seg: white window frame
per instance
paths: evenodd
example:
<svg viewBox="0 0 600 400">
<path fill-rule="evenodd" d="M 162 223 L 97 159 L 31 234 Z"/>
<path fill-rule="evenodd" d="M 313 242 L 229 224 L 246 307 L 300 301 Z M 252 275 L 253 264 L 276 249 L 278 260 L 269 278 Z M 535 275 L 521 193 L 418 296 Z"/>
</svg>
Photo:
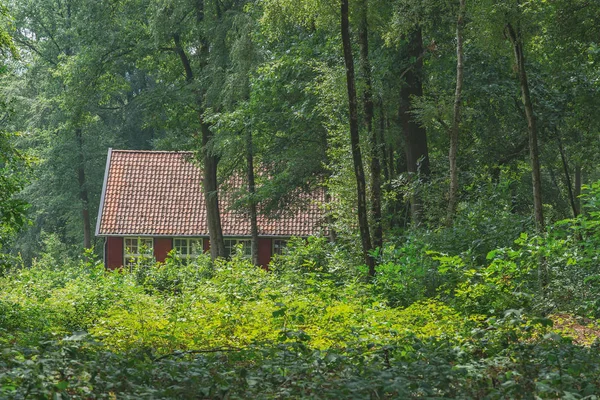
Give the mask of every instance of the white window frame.
<svg viewBox="0 0 600 400">
<path fill-rule="evenodd" d="M 251 238 L 225 238 L 224 240 L 225 250 L 225 254 L 228 258 L 234 255 L 234 250 L 236 246 L 241 244 L 243 247 L 243 255 L 246 257 L 251 257 Z"/>
<path fill-rule="evenodd" d="M 272 255 L 276 255 L 274 254 L 280 255 L 284 254 L 284 251 L 287 247 L 288 242 L 289 244 L 289 239 L 282 239 L 276 238 L 278 239 L 272 239 Z M 281 244 L 277 245 L 277 242 L 282 242 Z"/>
<path fill-rule="evenodd" d="M 199 237 L 174 237 L 173 240 L 173 248 L 178 254 L 180 258 L 185 259 L 195 259 L 204 252 L 204 239 Z M 185 254 L 179 250 L 177 245 L 177 241 L 184 242 L 186 250 Z M 194 252 L 192 242 L 197 242 L 196 247 L 196 251 Z"/>
<path fill-rule="evenodd" d="M 138 259 L 142 256 L 149 257 L 153 257 L 154 251 L 154 237 L 124 237 L 123 244 L 123 265 L 127 267 L 131 267 L 137 263 Z M 135 251 L 132 251 L 134 247 L 128 247 L 128 241 L 133 241 L 136 240 L 135 247 Z M 141 253 L 140 250 L 144 245 L 148 251 L 144 253 Z"/>
</svg>

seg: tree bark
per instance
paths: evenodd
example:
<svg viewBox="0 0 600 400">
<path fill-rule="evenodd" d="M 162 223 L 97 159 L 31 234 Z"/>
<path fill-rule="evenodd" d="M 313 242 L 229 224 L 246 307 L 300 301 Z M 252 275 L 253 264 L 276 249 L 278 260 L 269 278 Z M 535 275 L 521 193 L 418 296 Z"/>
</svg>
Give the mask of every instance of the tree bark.
<svg viewBox="0 0 600 400">
<path fill-rule="evenodd" d="M 575 198 L 571 180 L 569 168 L 564 149 L 562 144 L 562 140 L 558 136 L 558 145 L 564 172 L 568 191 L 569 200 L 573 213 L 575 219 L 578 215 L 578 210 L 575 202 Z"/>
<path fill-rule="evenodd" d="M 346 78 L 348 97 L 351 150 L 353 159 L 353 163 L 357 186 L 357 207 L 359 227 L 364 260 L 366 265 L 368 266 L 369 276 L 374 276 L 375 272 L 375 265 L 374 260 L 370 253 L 372 249 L 371 241 L 369 231 L 366 201 L 366 185 L 359 140 L 358 112 L 355 82 L 354 65 L 349 29 L 348 11 L 348 0 L 341 0 L 341 32 L 345 65 L 346 67 Z"/>
<path fill-rule="evenodd" d="M 200 96 L 196 93 L 196 104 L 198 116 L 201 128 L 201 139 L 203 167 L 203 186 L 207 215 L 207 226 L 209 233 L 210 249 L 211 257 L 213 260 L 219 257 L 225 257 L 225 250 L 221 224 L 220 212 L 218 198 L 218 185 L 217 176 L 218 158 L 210 151 L 210 145 L 213 135 L 208 125 L 204 120 L 204 108 Z M 177 33 L 173 35 L 175 47 L 175 52 L 179 57 L 185 72 L 186 77 L 186 81 L 189 85 L 194 82 L 195 76 L 189 58 L 185 52 L 181 43 L 180 37 Z"/>
<path fill-rule="evenodd" d="M 220 211 L 218 197 L 218 189 L 217 172 L 218 158 L 210 151 L 210 141 L 212 138 L 212 133 L 206 123 L 202 120 L 201 125 L 202 137 L 203 175 L 203 187 L 207 213 L 207 225 L 209 234 L 211 259 L 226 256 L 221 224 Z"/>
<path fill-rule="evenodd" d="M 523 103 L 528 127 L 529 139 L 530 160 L 532 171 L 534 214 L 537 231 L 543 232 L 545 228 L 543 213 L 541 185 L 541 177 L 537 133 L 537 127 L 530 94 L 525 66 L 525 60 L 523 48 L 523 44 L 520 29 L 515 30 L 509 22 L 506 26 L 506 32 L 508 37 L 512 44 L 516 61 Z"/>
<path fill-rule="evenodd" d="M 512 25 L 509 22 L 506 26 L 507 35 L 512 44 L 516 61 L 523 102 L 528 128 L 528 136 L 532 174 L 534 209 L 534 216 L 536 224 L 536 228 L 539 233 L 543 233 L 545 229 L 543 214 L 541 188 L 541 177 L 539 156 L 537 134 L 537 128 L 530 94 L 525 66 L 525 62 L 523 46 L 523 42 L 519 27 L 516 32 Z M 546 257 L 540 256 L 538 263 L 538 280 L 541 292 L 543 293 L 548 283 L 548 271 Z"/>
<path fill-rule="evenodd" d="M 380 149 L 381 158 L 381 162 L 383 165 L 382 171 L 383 173 L 384 184 L 388 184 L 391 179 L 392 172 L 390 169 L 390 165 L 393 161 L 389 162 L 387 154 L 388 154 L 387 146 L 385 140 L 385 115 L 383 102 L 381 98 L 378 103 L 380 109 L 380 113 L 378 135 L 379 133 L 378 141 Z"/>
<path fill-rule="evenodd" d="M 420 27 L 409 33 L 409 40 L 407 50 L 406 59 L 416 59 L 414 67 L 407 69 L 405 75 L 405 82 L 401 88 L 400 97 L 400 110 L 399 114 L 401 119 L 405 141 L 405 148 L 407 172 L 415 179 L 429 176 L 430 170 L 426 130 L 415 121 L 412 112 L 412 97 L 419 97 L 423 95 L 422 86 L 422 57 L 423 49 L 421 28 Z M 420 225 L 422 218 L 422 202 L 417 192 L 411 195 L 411 215 L 414 225 Z"/>
<path fill-rule="evenodd" d="M 259 265 L 258 252 L 258 230 L 257 215 L 256 192 L 254 170 L 254 162 L 253 157 L 254 153 L 253 144 L 252 131 L 247 128 L 246 139 L 246 148 L 247 174 L 249 198 L 248 204 L 251 227 L 251 251 L 252 263 L 257 266 Z"/>
<path fill-rule="evenodd" d="M 76 128 L 75 132 L 78 145 L 78 156 L 77 171 L 79 190 L 79 195 L 81 203 L 81 209 L 83 226 L 84 240 L 84 248 L 88 249 L 91 248 L 91 226 L 89 210 L 89 197 L 86 183 L 84 154 L 83 147 L 83 140 L 81 128 Z"/>
<path fill-rule="evenodd" d="M 457 56 L 455 97 L 454 102 L 452 128 L 450 132 L 449 164 L 450 174 L 450 185 L 448 199 L 447 224 L 451 225 L 456 211 L 458 188 L 458 174 L 457 157 L 459 142 L 459 133 L 461 118 L 462 86 L 463 86 L 464 64 L 463 35 L 465 8 L 465 0 L 459 0 L 459 10 L 457 22 L 456 33 L 457 46 L 456 47 Z"/>
<path fill-rule="evenodd" d="M 576 163 L 575 170 L 575 182 L 574 191 L 575 203 L 578 216 L 581 212 L 581 204 L 579 196 L 581 195 L 581 188 L 582 184 L 581 173 L 581 165 L 577 164 Z"/>
<path fill-rule="evenodd" d="M 360 68 L 362 76 L 364 80 L 363 105 L 364 113 L 364 121 L 370 146 L 371 198 L 371 214 L 373 223 L 372 228 L 372 244 L 374 248 L 381 248 L 383 245 L 383 236 L 381 206 L 381 170 L 380 151 L 378 142 L 377 133 L 373 128 L 374 108 L 372 88 L 371 66 L 369 56 L 368 31 L 368 0 L 361 0 L 361 13 L 359 21 L 358 37 L 360 52 Z"/>
</svg>

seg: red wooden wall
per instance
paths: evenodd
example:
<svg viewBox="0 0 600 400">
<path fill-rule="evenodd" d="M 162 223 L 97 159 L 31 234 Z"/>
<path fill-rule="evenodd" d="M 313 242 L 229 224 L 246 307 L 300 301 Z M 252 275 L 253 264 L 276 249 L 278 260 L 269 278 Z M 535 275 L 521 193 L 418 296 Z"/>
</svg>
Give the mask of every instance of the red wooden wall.
<svg viewBox="0 0 600 400">
<path fill-rule="evenodd" d="M 168 254 L 173 248 L 173 242 L 171 238 L 154 238 L 154 256 L 157 262 L 164 262 Z"/>
<path fill-rule="evenodd" d="M 122 237 L 107 237 L 105 259 L 107 269 L 114 269 L 119 268 L 123 266 L 123 254 L 124 246 Z"/>
<path fill-rule="evenodd" d="M 271 260 L 272 252 L 272 239 L 259 238 L 258 247 L 258 263 L 264 268 L 266 268 Z"/>
</svg>

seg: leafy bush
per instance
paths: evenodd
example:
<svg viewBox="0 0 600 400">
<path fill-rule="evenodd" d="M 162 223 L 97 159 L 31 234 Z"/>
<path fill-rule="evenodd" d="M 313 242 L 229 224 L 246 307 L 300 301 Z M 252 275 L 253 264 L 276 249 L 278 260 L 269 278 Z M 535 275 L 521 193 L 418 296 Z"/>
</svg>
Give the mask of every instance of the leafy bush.
<svg viewBox="0 0 600 400">
<path fill-rule="evenodd" d="M 546 236 L 522 234 L 512 244 L 490 251 L 484 260 L 469 250 L 455 255 L 438 251 L 416 234 L 401 242 L 388 244 L 376 255 L 380 261 L 376 278 L 367 283 L 348 262 L 351 256 L 320 238 L 292 241 L 286 254 L 276 257 L 269 272 L 254 266 L 239 253 L 230 260 L 210 261 L 207 255 L 186 263 L 174 254 L 163 264 L 143 259 L 130 271 L 107 271 L 91 252 L 62 263 L 49 251 L 29 268 L 13 269 L 0 278 L 0 398 L 304 398 L 519 398 L 525 394 L 541 398 L 584 397 L 600 391 L 599 355 L 596 348 L 579 345 L 559 335 L 572 336 L 577 325 L 572 313 L 593 317 L 597 311 L 598 285 L 596 214 L 589 212 L 575 220 L 562 221 L 552 226 Z M 540 271 L 547 273 L 547 287 L 540 286 Z M 584 343 L 589 346 L 596 328 L 590 328 Z M 557 325 L 542 316 L 552 311 Z M 598 326 L 593 319 L 587 319 L 589 327 Z"/>
<path fill-rule="evenodd" d="M 546 334 L 540 323 L 523 318 L 523 314 L 512 312 L 490 323 L 461 345 L 446 339 L 406 337 L 383 345 L 375 342 L 354 342 L 345 347 L 316 350 L 301 342 L 273 343 L 263 342 L 245 347 L 191 352 L 176 352 L 159 357 L 151 357 L 138 351 L 114 354 L 82 333 L 59 340 L 49 340 L 35 347 L 22 347 L 2 340 L 0 358 L 0 394 L 5 398 L 150 398 L 194 399 L 199 398 L 317 398 L 519 398 L 530 396 L 541 398 L 577 398 L 594 395 L 600 388 L 600 374 L 595 366 L 600 362 L 599 353 L 594 349 L 577 346 L 553 334 Z"/>
<path fill-rule="evenodd" d="M 434 261 L 426 254 L 427 248 L 426 244 L 414 237 L 410 237 L 401 245 L 389 244 L 380 251 L 380 263 L 377 267 L 377 273 L 373 281 L 374 294 L 381 296 L 393 307 L 400 306 L 406 307 L 412 303 L 435 295 L 437 287 L 440 282 Z"/>
</svg>

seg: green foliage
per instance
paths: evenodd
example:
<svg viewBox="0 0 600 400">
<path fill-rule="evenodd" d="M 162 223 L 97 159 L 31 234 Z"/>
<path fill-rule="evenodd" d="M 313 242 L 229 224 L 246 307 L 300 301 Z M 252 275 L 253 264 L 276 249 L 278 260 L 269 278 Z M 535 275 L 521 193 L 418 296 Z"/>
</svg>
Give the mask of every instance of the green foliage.
<svg viewBox="0 0 600 400">
<path fill-rule="evenodd" d="M 125 398 L 155 397 L 164 398 L 251 398 L 262 397 L 287 398 L 378 397 L 419 398 L 423 397 L 456 398 L 498 397 L 519 398 L 525 393 L 545 398 L 590 396 L 600 388 L 600 377 L 595 366 L 599 361 L 597 350 L 578 346 L 551 333 L 533 340 L 532 332 L 544 332 L 542 321 L 532 322 L 513 312 L 477 331 L 473 339 L 458 347 L 455 343 L 442 339 L 407 339 L 383 346 L 366 343 L 321 351 L 312 349 L 301 343 L 251 345 L 242 349 L 216 349 L 212 351 L 193 353 L 178 352 L 158 358 L 149 358 L 140 352 L 112 353 L 84 334 L 68 336 L 61 340 L 50 340 L 39 346 L 28 347 L 2 342 L 0 385 L 4 398 L 18 398 L 30 395 L 51 396 Z"/>
<path fill-rule="evenodd" d="M 31 161 L 21 152 L 16 149 L 15 142 L 16 133 L 9 126 L 14 116 L 13 104 L 7 98 L 4 89 L 0 95 L 0 274 L 13 261 L 7 256 L 5 247 L 27 221 L 26 214 L 29 204 L 18 195 L 27 182 L 27 173 Z M 7 65 L 11 57 L 18 60 L 18 53 L 10 34 L 13 28 L 11 19 L 5 5 L 0 2 L 0 77 L 4 82 L 7 78 L 8 72 Z"/>
<path fill-rule="evenodd" d="M 382 297 L 392 306 L 407 306 L 414 302 L 432 296 L 435 292 L 439 283 L 439 277 L 434 263 L 431 258 L 426 255 L 427 248 L 425 243 L 414 237 L 410 237 L 400 246 L 388 245 L 381 250 L 380 262 L 377 267 L 377 273 L 373 282 L 374 293 Z"/>
<path fill-rule="evenodd" d="M 526 392 L 544 398 L 585 396 L 600 390 L 600 378 L 595 367 L 600 361 L 595 346 L 583 346 L 559 335 L 572 335 L 577 323 L 560 313 L 548 320 L 535 311 L 588 312 L 598 296 L 595 263 L 587 257 L 596 245 L 596 230 L 586 230 L 596 218 L 593 206 L 598 187 L 593 187 L 584 196 L 589 211 L 577 220 L 557 223 L 546 237 L 522 234 L 512 245 L 491 251 L 482 264 L 469 254 L 450 255 L 430 250 L 419 237 L 381 250 L 381 269 L 371 283 L 360 282 L 357 271 L 349 268 L 347 255 L 321 238 L 291 241 L 286 253 L 275 258 L 270 272 L 253 266 L 242 254 L 211 264 L 206 255 L 184 263 L 175 253 L 162 265 L 143 259 L 130 271 L 106 271 L 90 250 L 79 259 L 60 263 L 61 244 L 49 236 L 45 253 L 31 268 L 10 270 L 0 281 L 0 347 L 0 388 L 3 397 L 18 398 L 34 393 L 41 396 L 198 398 L 307 397 L 319 398 L 380 396 L 412 398 L 435 396 L 439 398 L 517 397 Z M 547 291 L 538 294 L 537 269 L 541 259 L 547 263 L 551 283 Z M 578 280 L 581 290 L 568 292 L 567 288 Z"/>
<path fill-rule="evenodd" d="M 0 271 L 4 269 L 8 264 L 5 259 L 5 251 L 4 246 L 16 235 L 20 228 L 26 224 L 27 220 L 26 214 L 29 204 L 22 198 L 18 195 L 27 182 L 27 174 L 29 166 L 29 162 L 27 158 L 15 149 L 14 142 L 14 135 L 9 134 L 0 127 Z M 6 112 L 4 104 L 0 104 L 0 114 L 5 114 Z M 7 119 L 7 114 L 2 117 Z"/>
</svg>

